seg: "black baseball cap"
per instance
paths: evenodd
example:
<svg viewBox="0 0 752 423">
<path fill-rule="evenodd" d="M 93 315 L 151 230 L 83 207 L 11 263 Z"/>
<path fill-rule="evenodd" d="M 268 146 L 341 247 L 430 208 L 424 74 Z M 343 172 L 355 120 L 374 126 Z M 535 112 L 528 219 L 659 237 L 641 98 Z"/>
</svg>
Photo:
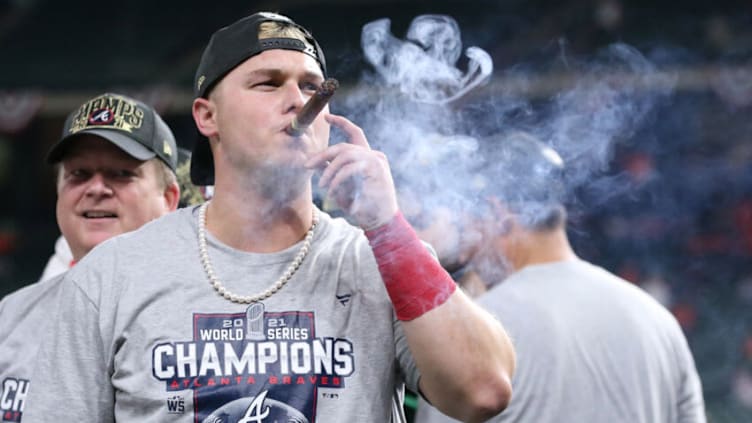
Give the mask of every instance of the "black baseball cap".
<svg viewBox="0 0 752 423">
<path fill-rule="evenodd" d="M 325 78 L 327 74 L 325 58 L 322 50 L 310 32 L 287 17 L 279 14 L 268 12 L 257 12 L 220 29 L 213 34 L 202 55 L 195 77 L 193 89 L 196 98 L 206 97 L 211 90 L 224 76 L 249 58 L 267 50 L 280 49 L 297 51 L 307 54 L 317 61 Z M 191 179 L 195 185 L 212 185 L 214 181 L 214 169 L 212 153 L 207 139 L 200 134 L 193 148 L 191 163 Z M 306 41 L 288 37 L 268 38 L 259 38 L 259 26 L 265 22 L 275 22 L 295 27 L 301 31 Z"/>
<path fill-rule="evenodd" d="M 90 134 L 98 136 L 109 141 L 134 158 L 143 161 L 158 157 L 175 173 L 178 161 L 178 150 L 174 136 L 171 130 L 153 108 L 139 101 L 121 94 L 105 93 L 88 100 L 70 114 L 66 119 L 61 139 L 51 148 L 47 155 L 47 162 L 54 165 L 63 159 L 71 140 L 83 134 Z"/>
</svg>

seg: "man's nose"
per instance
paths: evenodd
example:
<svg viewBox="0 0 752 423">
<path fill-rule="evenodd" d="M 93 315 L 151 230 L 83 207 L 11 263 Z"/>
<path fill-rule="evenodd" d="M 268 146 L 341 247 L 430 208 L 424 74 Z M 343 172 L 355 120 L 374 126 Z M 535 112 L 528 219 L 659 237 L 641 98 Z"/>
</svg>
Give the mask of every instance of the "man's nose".
<svg viewBox="0 0 752 423">
<path fill-rule="evenodd" d="M 310 96 L 305 94 L 298 85 L 297 83 L 291 83 L 285 85 L 285 93 L 288 103 L 288 111 L 297 111 L 301 109 Z"/>
<path fill-rule="evenodd" d="M 91 177 L 87 185 L 86 191 L 86 195 L 91 196 L 103 196 L 112 195 L 113 191 L 108 182 L 106 178 L 103 174 L 99 172 L 95 172 Z"/>
</svg>

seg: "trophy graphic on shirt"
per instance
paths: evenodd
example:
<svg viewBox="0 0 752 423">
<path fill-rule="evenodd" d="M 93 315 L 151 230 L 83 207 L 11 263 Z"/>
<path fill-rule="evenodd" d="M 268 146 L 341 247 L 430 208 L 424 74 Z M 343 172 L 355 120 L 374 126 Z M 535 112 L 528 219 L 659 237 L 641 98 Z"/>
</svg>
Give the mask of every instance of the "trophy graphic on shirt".
<svg viewBox="0 0 752 423">
<path fill-rule="evenodd" d="M 264 328 L 264 305 L 258 301 L 249 306 L 246 312 L 246 334 L 245 336 L 246 340 L 252 340 L 256 341 L 265 339 Z"/>
</svg>

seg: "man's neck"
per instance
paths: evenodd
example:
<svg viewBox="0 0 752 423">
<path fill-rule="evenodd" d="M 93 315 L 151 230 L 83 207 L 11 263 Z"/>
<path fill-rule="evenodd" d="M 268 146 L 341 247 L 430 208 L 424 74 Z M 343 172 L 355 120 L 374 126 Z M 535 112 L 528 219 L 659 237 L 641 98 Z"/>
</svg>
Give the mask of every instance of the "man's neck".
<svg viewBox="0 0 752 423">
<path fill-rule="evenodd" d="M 228 246 L 244 251 L 266 253 L 280 251 L 289 247 L 302 240 L 311 226 L 314 207 L 309 183 L 309 188 L 302 193 L 280 201 L 269 198 L 255 191 L 241 191 L 215 186 L 214 196 L 206 214 L 206 226 L 209 233 Z"/>
<path fill-rule="evenodd" d="M 515 244 L 513 248 L 509 248 L 510 252 L 507 256 L 512 264 L 514 271 L 518 271 L 527 266 L 570 260 L 577 258 L 568 240 L 565 230 L 563 228 L 547 231 L 538 231 L 520 230 L 518 227 L 518 232 L 514 239 Z"/>
</svg>

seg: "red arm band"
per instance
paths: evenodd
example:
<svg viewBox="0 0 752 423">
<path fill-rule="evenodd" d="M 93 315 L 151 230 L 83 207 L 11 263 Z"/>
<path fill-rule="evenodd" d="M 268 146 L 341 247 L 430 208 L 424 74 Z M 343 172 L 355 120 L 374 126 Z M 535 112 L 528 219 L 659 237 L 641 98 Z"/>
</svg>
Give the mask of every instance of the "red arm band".
<svg viewBox="0 0 752 423">
<path fill-rule="evenodd" d="M 449 275 L 431 254 L 399 211 L 389 223 L 365 232 L 374 254 L 383 280 L 399 320 L 409 321 L 444 303 L 455 290 L 456 285 Z"/>
</svg>

